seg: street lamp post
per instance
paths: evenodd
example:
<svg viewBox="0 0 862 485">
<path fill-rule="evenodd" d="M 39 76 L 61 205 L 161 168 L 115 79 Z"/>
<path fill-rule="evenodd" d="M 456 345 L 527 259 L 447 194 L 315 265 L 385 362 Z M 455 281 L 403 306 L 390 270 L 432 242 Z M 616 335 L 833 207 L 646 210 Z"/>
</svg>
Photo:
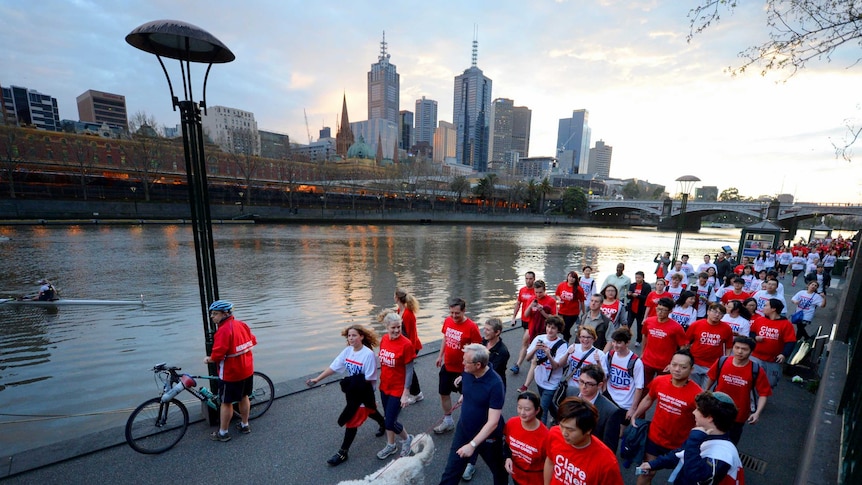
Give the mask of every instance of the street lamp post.
<svg viewBox="0 0 862 485">
<path fill-rule="evenodd" d="M 201 108 L 206 109 L 206 85 L 209 72 L 213 64 L 232 62 L 236 57 L 223 43 L 206 31 L 192 24 L 173 20 L 158 20 L 141 25 L 125 37 L 125 41 L 137 49 L 156 55 L 167 80 L 174 110 L 179 108 L 181 116 L 183 141 L 195 250 L 206 351 L 208 356 L 211 352 L 216 328 L 209 320 L 208 309 L 210 303 L 218 299 L 218 291 L 204 149 Z M 194 100 L 190 67 L 192 62 L 207 64 L 202 87 L 202 98 L 199 104 Z M 162 57 L 179 60 L 183 91 L 183 100 L 176 95 Z M 212 376 L 217 370 L 215 364 L 209 364 L 209 371 Z M 219 421 L 216 413 L 210 415 L 210 420 L 215 414 L 215 422 Z"/>
<path fill-rule="evenodd" d="M 132 192 L 133 196 L 134 209 L 135 217 L 137 220 L 138 216 L 137 200 L 136 195 L 136 187 L 133 186 L 129 188 Z"/>
<path fill-rule="evenodd" d="M 244 202 L 243 197 L 244 193 L 243 191 L 239 191 L 238 194 L 240 199 L 239 202 L 240 207 L 241 211 L 240 214 L 243 215 L 244 213 Z"/>
<path fill-rule="evenodd" d="M 686 211 L 688 198 L 696 182 L 701 181 L 697 176 L 687 175 L 676 179 L 679 185 L 679 192 L 681 195 L 680 213 L 677 219 L 677 227 L 672 256 L 672 263 L 677 260 L 682 233 L 685 226 L 684 225 Z"/>
</svg>

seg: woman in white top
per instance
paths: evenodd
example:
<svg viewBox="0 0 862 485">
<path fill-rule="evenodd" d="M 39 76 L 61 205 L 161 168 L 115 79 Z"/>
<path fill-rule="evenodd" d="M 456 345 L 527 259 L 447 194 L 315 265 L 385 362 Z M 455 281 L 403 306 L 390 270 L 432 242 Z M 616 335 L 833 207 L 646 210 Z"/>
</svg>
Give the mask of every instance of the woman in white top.
<svg viewBox="0 0 862 485">
<path fill-rule="evenodd" d="M 766 263 L 766 251 L 761 251 L 755 259 L 753 263 L 754 271 L 758 272 L 763 269 L 765 269 Z"/>
<path fill-rule="evenodd" d="M 600 364 L 605 354 L 599 349 L 594 346 L 597 336 L 595 329 L 591 327 L 583 326 L 578 332 L 578 337 L 579 343 L 575 343 L 568 347 L 567 351 L 558 359 L 557 364 L 562 367 L 564 376 L 569 376 L 569 381 L 567 391 L 567 396 L 577 396 L 579 393 L 579 387 L 578 378 L 580 374 L 580 369 L 587 364 Z"/>
<path fill-rule="evenodd" d="M 791 286 L 796 286 L 798 276 L 802 273 L 805 268 L 806 263 L 806 259 L 797 252 L 794 255 L 791 261 L 790 266 L 792 273 L 792 279 Z"/>
<path fill-rule="evenodd" d="M 813 319 L 816 308 L 825 306 L 826 302 L 825 293 L 818 293 L 819 283 L 816 281 L 810 281 L 805 290 L 801 290 L 792 297 L 791 301 L 796 304 L 797 310 L 803 310 L 802 322 L 797 324 L 797 340 L 808 339 L 809 335 L 805 328 Z"/>
<path fill-rule="evenodd" d="M 749 337 L 751 314 L 741 301 L 737 300 L 731 300 L 728 304 L 728 312 L 722 317 L 721 321 L 730 325 L 735 336 L 742 336 Z"/>
<path fill-rule="evenodd" d="M 696 309 L 694 308 L 694 304 L 697 298 L 695 294 L 687 290 L 682 292 L 675 302 L 675 306 L 669 316 L 672 319 L 677 322 L 686 330 L 696 319 Z"/>
</svg>

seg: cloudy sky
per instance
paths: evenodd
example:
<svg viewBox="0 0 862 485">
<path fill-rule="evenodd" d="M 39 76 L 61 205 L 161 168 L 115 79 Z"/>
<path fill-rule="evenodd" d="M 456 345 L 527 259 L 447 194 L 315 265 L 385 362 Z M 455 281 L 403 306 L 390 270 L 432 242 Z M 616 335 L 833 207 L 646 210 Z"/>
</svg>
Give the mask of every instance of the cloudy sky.
<svg viewBox="0 0 862 485">
<path fill-rule="evenodd" d="M 862 158 L 851 162 L 836 158 L 832 144 L 845 140 L 847 121 L 862 123 L 862 66 L 853 66 L 859 47 L 850 46 L 785 81 L 786 72 L 762 77 L 755 70 L 733 78 L 724 69 L 740 64 L 736 53 L 766 38 L 765 15 L 760 2 L 748 2 L 688 44 L 688 11 L 698 0 L 492 0 L 384 1 L 360 0 L 302 1 L 152 0 L 145 2 L 94 0 L 0 0 L 0 45 L 0 84 L 25 86 L 58 98 L 61 118 L 77 119 L 75 97 L 90 88 L 125 95 L 129 112 L 145 111 L 167 126 L 178 124 L 179 114 L 171 111 L 167 85 L 155 58 L 126 44 L 123 37 L 140 24 L 159 19 L 177 19 L 201 26 L 225 43 L 237 56 L 233 63 L 214 66 L 208 82 L 208 103 L 253 111 L 260 128 L 289 134 L 294 141 L 307 141 L 304 108 L 315 140 L 320 126 L 334 126 L 344 92 L 352 122 L 366 118 L 366 73 L 377 58 L 384 29 L 392 60 L 401 76 L 401 109 L 414 110 L 415 99 L 424 96 L 438 101 L 439 119 L 452 121 L 453 78 L 469 67 L 474 26 L 478 24 L 478 65 L 493 82 L 493 98 L 506 97 L 532 109 L 531 156 L 555 156 L 557 122 L 577 108 L 589 110 L 593 144 L 600 139 L 613 148 L 611 177 L 638 178 L 666 185 L 673 194 L 678 176 L 692 174 L 721 190 L 736 186 L 742 195 L 791 193 L 800 201 L 857 202 L 862 198 Z M 192 72 L 201 84 L 203 68 Z"/>
</svg>

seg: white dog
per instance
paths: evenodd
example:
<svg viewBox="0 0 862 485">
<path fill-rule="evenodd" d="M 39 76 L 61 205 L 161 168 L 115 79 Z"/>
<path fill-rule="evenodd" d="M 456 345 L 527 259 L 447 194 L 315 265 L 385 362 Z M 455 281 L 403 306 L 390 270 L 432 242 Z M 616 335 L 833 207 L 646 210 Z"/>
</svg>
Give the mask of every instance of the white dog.
<svg viewBox="0 0 862 485">
<path fill-rule="evenodd" d="M 414 454 L 410 456 L 396 459 L 377 471 L 360 480 L 352 480 L 342 481 L 337 485 L 365 485 L 369 484 L 388 485 L 423 485 L 425 474 L 423 468 L 432 461 L 435 448 L 432 438 L 428 435 L 423 433 L 416 436 L 412 441 L 411 450 Z"/>
</svg>

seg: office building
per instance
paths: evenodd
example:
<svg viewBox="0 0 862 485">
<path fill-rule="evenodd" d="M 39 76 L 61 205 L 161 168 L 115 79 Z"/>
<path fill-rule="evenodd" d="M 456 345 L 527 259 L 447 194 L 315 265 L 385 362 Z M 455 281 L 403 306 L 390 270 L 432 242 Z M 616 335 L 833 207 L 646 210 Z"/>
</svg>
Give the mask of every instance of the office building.
<svg viewBox="0 0 862 485">
<path fill-rule="evenodd" d="M 437 101 L 428 99 L 424 95 L 421 99 L 417 99 L 415 103 L 415 121 L 414 126 L 415 130 L 415 143 L 420 143 L 424 142 L 433 145 L 434 132 L 437 126 L 438 120 L 438 110 Z"/>
<path fill-rule="evenodd" d="M 477 66 L 477 58 L 478 42 L 474 38 L 473 45 L 471 67 L 455 78 L 454 83 L 453 123 L 456 127 L 457 132 L 456 147 L 456 157 L 458 162 L 472 167 L 475 171 L 482 172 L 486 171 L 489 154 L 490 118 L 492 82 Z"/>
<path fill-rule="evenodd" d="M 373 155 L 382 149 L 382 158 L 391 160 L 395 158 L 394 150 L 398 145 L 399 138 L 398 125 L 387 120 L 379 118 L 350 123 L 350 128 L 358 141 L 361 137 L 369 147 Z"/>
<path fill-rule="evenodd" d="M 414 146 L 415 142 L 414 121 L 414 115 L 411 111 L 401 110 L 400 115 L 399 132 L 400 148 L 404 150 L 410 150 L 410 148 Z"/>
<path fill-rule="evenodd" d="M 601 140 L 596 142 L 595 146 L 589 150 L 589 158 L 586 169 L 583 173 L 592 173 L 604 178 L 609 178 L 610 168 L 612 156 L 612 147 L 607 145 Z"/>
<path fill-rule="evenodd" d="M 517 161 L 516 168 L 516 173 L 525 178 L 538 180 L 542 180 L 546 177 L 550 176 L 552 171 L 556 166 L 556 159 L 552 157 L 526 157 Z"/>
<path fill-rule="evenodd" d="M 202 116 L 202 125 L 205 134 L 224 151 L 228 153 L 254 155 L 260 156 L 261 150 L 261 139 L 253 113 L 239 109 L 221 106 L 210 106 Z"/>
<path fill-rule="evenodd" d="M 1 87 L 3 102 L 8 122 L 22 126 L 28 126 L 51 131 L 61 131 L 61 126 L 58 108 L 57 100 L 49 95 L 40 93 L 37 91 L 28 89 L 24 87 L 12 86 L 8 87 Z"/>
<path fill-rule="evenodd" d="M 703 201 L 716 201 L 719 195 L 719 191 L 717 186 L 704 186 L 695 188 L 695 199 Z"/>
<path fill-rule="evenodd" d="M 582 173 L 588 161 L 591 131 L 588 125 L 588 110 L 583 109 L 573 111 L 572 118 L 559 119 L 557 143 L 557 151 L 559 164 L 558 171 L 563 174 L 571 174 Z"/>
<path fill-rule="evenodd" d="M 290 155 L 290 143 L 289 136 L 285 134 L 261 130 L 259 130 L 260 142 L 261 143 L 260 156 L 264 158 L 277 159 L 288 159 Z"/>
<path fill-rule="evenodd" d="M 319 131 L 319 139 L 327 139 L 332 138 L 331 133 L 331 128 L 329 127 L 323 126 Z"/>
<path fill-rule="evenodd" d="M 76 97 L 79 119 L 83 121 L 98 123 L 105 123 L 111 126 L 118 127 L 128 131 L 128 120 L 125 97 L 121 95 L 92 90 L 89 90 Z"/>
<path fill-rule="evenodd" d="M 513 168 L 519 159 L 528 157 L 530 124 L 531 120 L 531 111 L 525 107 L 515 107 L 512 99 L 498 98 L 492 104 L 490 146 L 490 162 L 497 167 Z"/>
<path fill-rule="evenodd" d="M 390 56 L 387 52 L 387 44 L 384 31 L 377 63 L 371 65 L 371 70 L 367 73 L 368 95 L 368 120 L 377 119 L 385 119 L 397 126 L 400 122 L 399 118 L 400 100 L 399 102 L 400 77 L 396 70 L 396 66 L 390 63 Z"/>
<path fill-rule="evenodd" d="M 446 161 L 448 159 L 455 159 L 456 155 L 456 143 L 457 131 L 454 124 L 444 121 L 440 121 L 438 126 L 435 130 L 433 140 L 433 161 L 438 163 Z"/>
</svg>

